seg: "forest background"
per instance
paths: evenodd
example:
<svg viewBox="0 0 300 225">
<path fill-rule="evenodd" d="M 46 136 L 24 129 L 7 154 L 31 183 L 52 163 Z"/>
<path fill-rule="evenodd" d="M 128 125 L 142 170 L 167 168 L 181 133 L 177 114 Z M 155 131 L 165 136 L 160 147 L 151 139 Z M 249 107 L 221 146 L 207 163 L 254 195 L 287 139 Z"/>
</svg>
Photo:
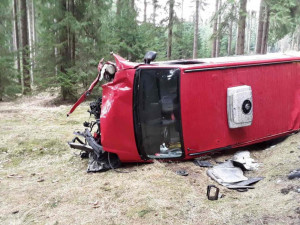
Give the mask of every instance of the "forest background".
<svg viewBox="0 0 300 225">
<path fill-rule="evenodd" d="M 41 91 L 45 91 L 60 93 L 60 99 L 73 101 L 90 83 L 96 75 L 96 69 L 99 59 L 103 57 L 107 60 L 112 60 L 110 52 L 114 52 L 132 61 L 142 61 L 144 54 L 151 49 L 158 53 L 157 60 L 201 58 L 248 54 L 263 54 L 291 50 L 300 51 L 300 0 L 192 0 L 170 0 L 166 1 L 150 0 L 0 0 L 0 101 L 23 95 L 32 95 Z M 254 2 L 259 6 L 259 11 L 253 10 L 246 6 Z M 187 11 L 185 7 L 187 2 L 195 5 Z M 213 12 L 208 16 L 208 10 L 212 8 Z M 187 13 L 193 19 L 186 19 Z"/>
</svg>

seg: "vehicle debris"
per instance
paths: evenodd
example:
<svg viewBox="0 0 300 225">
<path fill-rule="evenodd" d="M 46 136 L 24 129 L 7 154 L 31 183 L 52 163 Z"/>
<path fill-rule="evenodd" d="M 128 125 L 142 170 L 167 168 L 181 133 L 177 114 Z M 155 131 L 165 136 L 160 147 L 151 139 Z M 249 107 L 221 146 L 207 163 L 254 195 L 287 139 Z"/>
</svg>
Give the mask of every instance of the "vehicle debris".
<svg viewBox="0 0 300 225">
<path fill-rule="evenodd" d="M 231 160 L 229 160 L 225 162 L 218 165 L 216 165 L 210 169 L 207 170 L 207 175 L 220 184 L 224 186 L 228 186 L 234 184 L 232 183 L 236 183 L 247 180 L 247 177 L 244 176 L 241 168 L 237 167 L 234 166 Z"/>
<path fill-rule="evenodd" d="M 235 153 L 232 160 L 234 165 L 239 167 L 243 169 L 244 170 L 257 170 L 259 166 L 259 165 L 255 160 L 250 157 L 250 152 L 248 151 L 239 151 Z"/>
<path fill-rule="evenodd" d="M 188 176 L 188 172 L 185 170 L 177 170 L 176 173 L 177 175 L 184 176 Z"/>
<path fill-rule="evenodd" d="M 291 171 L 289 175 L 288 174 L 288 179 L 291 179 L 300 178 L 300 168 L 292 171 Z"/>
<path fill-rule="evenodd" d="M 207 170 L 207 175 L 221 185 L 222 185 L 230 189 L 254 189 L 254 187 L 250 185 L 254 184 L 263 179 L 263 177 L 248 178 L 243 174 L 243 170 L 239 167 L 235 166 L 232 160 L 228 160 Z"/>
<path fill-rule="evenodd" d="M 195 165 L 202 167 L 213 167 L 213 164 L 211 162 L 197 159 L 196 159 L 193 161 Z"/>
<path fill-rule="evenodd" d="M 207 188 L 207 196 L 208 200 L 218 200 L 220 196 L 219 195 L 219 188 L 214 185 L 208 185 Z M 213 190 L 215 191 L 212 191 Z"/>
</svg>

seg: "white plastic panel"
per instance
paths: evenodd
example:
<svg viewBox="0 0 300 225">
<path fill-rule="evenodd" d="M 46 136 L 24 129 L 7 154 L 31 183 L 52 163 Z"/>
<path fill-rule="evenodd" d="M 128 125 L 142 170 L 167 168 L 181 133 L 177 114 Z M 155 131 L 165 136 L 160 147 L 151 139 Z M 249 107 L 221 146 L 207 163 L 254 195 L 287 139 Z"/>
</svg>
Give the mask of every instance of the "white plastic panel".
<svg viewBox="0 0 300 225">
<path fill-rule="evenodd" d="M 250 86 L 244 85 L 242 86 L 232 87 L 227 89 L 227 108 L 228 122 L 229 128 L 237 128 L 242 127 L 249 126 L 252 124 L 253 116 L 253 109 L 252 90 Z"/>
</svg>

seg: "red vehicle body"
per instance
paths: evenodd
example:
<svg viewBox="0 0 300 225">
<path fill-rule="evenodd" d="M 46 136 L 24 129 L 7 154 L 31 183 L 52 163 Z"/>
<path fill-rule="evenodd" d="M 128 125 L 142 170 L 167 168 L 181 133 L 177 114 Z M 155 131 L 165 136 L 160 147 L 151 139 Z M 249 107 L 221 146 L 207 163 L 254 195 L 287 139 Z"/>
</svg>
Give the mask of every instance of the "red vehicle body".
<svg viewBox="0 0 300 225">
<path fill-rule="evenodd" d="M 103 93 L 100 120 L 101 128 L 101 141 L 99 141 L 105 152 L 113 153 L 117 155 L 121 162 L 142 162 L 154 159 L 189 159 L 213 152 L 261 142 L 292 133 L 300 129 L 300 57 L 285 55 L 271 55 L 261 56 L 245 56 L 222 58 L 157 62 L 150 64 L 131 63 L 115 54 L 116 65 L 116 72 L 112 81 L 102 85 Z M 231 97 L 229 91 L 234 91 Z M 230 118 L 231 112 L 234 118 Z"/>
</svg>

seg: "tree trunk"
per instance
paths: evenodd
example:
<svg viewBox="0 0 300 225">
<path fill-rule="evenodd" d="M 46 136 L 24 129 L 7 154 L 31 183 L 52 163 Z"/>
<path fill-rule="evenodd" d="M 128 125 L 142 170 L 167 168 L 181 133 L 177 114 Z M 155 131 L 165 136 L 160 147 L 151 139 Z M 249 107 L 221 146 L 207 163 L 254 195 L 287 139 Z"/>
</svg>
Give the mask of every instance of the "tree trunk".
<svg viewBox="0 0 300 225">
<path fill-rule="evenodd" d="M 121 0 L 117 0 L 116 5 L 117 10 L 116 13 L 118 17 L 120 15 L 121 7 Z"/>
<path fill-rule="evenodd" d="M 233 16 L 230 18 L 229 29 L 229 33 L 228 42 L 227 53 L 228 55 L 232 55 L 232 47 L 233 31 Z M 233 3 L 230 4 L 232 4 L 231 9 L 231 11 L 232 15 L 235 15 L 235 8 Z"/>
<path fill-rule="evenodd" d="M 63 26 L 60 30 L 59 43 L 63 45 L 60 48 L 60 54 L 61 58 L 60 67 L 60 72 L 64 74 L 67 74 L 67 69 L 70 65 L 70 59 L 68 40 L 68 34 L 69 30 L 67 26 L 66 24 L 64 28 Z M 68 9 L 67 6 L 66 0 L 60 0 L 60 5 L 62 13 L 61 19 L 63 19 Z M 62 84 L 61 87 L 61 92 L 63 100 L 66 100 L 67 98 L 70 94 L 70 90 L 67 88 Z"/>
<path fill-rule="evenodd" d="M 27 2 L 27 16 L 28 30 L 29 48 L 29 55 L 30 61 L 29 59 L 30 71 L 30 78 L 31 86 L 33 86 L 33 81 L 34 79 L 33 74 L 33 70 L 32 63 L 33 59 L 32 50 L 33 46 L 32 37 L 32 21 L 31 23 L 32 15 L 32 0 L 26 0 Z"/>
<path fill-rule="evenodd" d="M 296 50 L 299 51 L 300 51 L 300 25 L 298 29 L 297 39 L 297 43 Z"/>
<path fill-rule="evenodd" d="M 264 21 L 263 30 L 262 41 L 261 54 L 266 54 L 267 52 L 268 35 L 269 31 L 269 22 L 270 10 L 268 5 L 266 3 L 265 12 L 265 17 Z"/>
<path fill-rule="evenodd" d="M 19 34 L 19 24 L 18 13 L 17 0 L 13 0 L 13 10 L 14 24 L 13 29 L 14 27 L 14 33 L 13 31 L 15 38 L 14 43 L 15 43 L 16 61 L 16 65 L 18 73 L 18 82 L 20 85 L 22 84 L 20 62 L 20 54 L 19 50 L 20 48 L 19 43 L 20 45 Z"/>
<path fill-rule="evenodd" d="M 261 54 L 262 52 L 262 46 L 263 38 L 262 40 L 263 35 L 264 19 L 264 11 L 265 9 L 264 4 L 264 0 L 261 0 L 260 7 L 259 15 L 258 28 L 257 34 L 256 47 L 256 52 L 257 54 Z"/>
<path fill-rule="evenodd" d="M 30 79 L 29 62 L 29 50 L 28 31 L 28 26 L 27 21 L 28 23 L 27 16 L 27 5 L 25 0 L 21 0 L 23 1 L 20 1 L 21 15 L 21 30 L 22 50 L 22 59 L 24 87 L 23 95 L 24 94 L 26 95 L 31 93 Z"/>
<path fill-rule="evenodd" d="M 246 18 L 246 12 L 247 0 L 240 0 L 240 8 L 239 15 L 238 30 L 237 47 L 236 54 L 238 55 L 242 55 L 244 54 L 245 36 Z"/>
<path fill-rule="evenodd" d="M 36 1 L 32 0 L 31 9 L 31 30 L 32 34 L 31 32 L 32 38 L 32 67 L 34 70 L 35 62 L 35 48 L 36 38 L 35 21 L 35 9 L 34 2 Z"/>
<path fill-rule="evenodd" d="M 218 20 L 217 11 L 218 13 L 219 0 L 216 0 L 215 7 L 215 12 L 213 30 L 213 42 L 212 53 L 212 57 L 216 57 L 217 45 L 217 34 L 218 24 Z"/>
<path fill-rule="evenodd" d="M 248 21 L 248 28 L 247 43 L 247 52 L 249 55 L 250 51 L 251 43 L 252 27 L 252 11 L 250 11 Z"/>
<path fill-rule="evenodd" d="M 183 23 L 184 19 L 183 18 L 184 10 L 184 6 L 183 8 L 184 4 L 184 0 L 182 0 L 181 7 L 181 23 Z"/>
<path fill-rule="evenodd" d="M 75 56 L 76 48 L 75 43 L 76 39 L 75 35 L 75 31 L 74 30 L 70 32 L 71 41 L 71 45 L 69 47 L 71 50 L 70 59 L 71 57 L 72 65 L 75 65 Z M 70 10 L 73 16 L 74 18 L 75 16 L 75 4 L 74 0 L 71 0 L 70 3 Z"/>
<path fill-rule="evenodd" d="M 198 41 L 199 25 L 199 0 L 196 0 L 196 11 L 195 16 L 194 31 L 194 35 L 193 52 L 193 58 L 197 58 L 198 56 Z"/>
<path fill-rule="evenodd" d="M 156 22 L 156 16 L 157 2 L 159 0 L 153 0 L 153 23 L 155 26 Z"/>
<path fill-rule="evenodd" d="M 169 3 L 169 18 L 168 31 L 168 35 L 167 52 L 167 58 L 170 59 L 171 59 L 172 53 L 172 41 L 173 31 L 174 9 L 174 0 L 170 0 Z"/>
<path fill-rule="evenodd" d="M 222 0 L 219 0 L 219 5 L 218 10 L 219 8 L 218 16 L 218 20 L 217 24 L 218 22 L 217 34 L 218 34 L 216 38 L 216 57 L 219 57 L 220 51 L 220 47 L 221 29 L 220 31 L 221 27 L 220 28 L 221 20 L 221 14 Z"/>
<path fill-rule="evenodd" d="M 147 0 L 144 0 L 144 18 L 143 22 L 146 23 L 147 19 Z"/>
</svg>

